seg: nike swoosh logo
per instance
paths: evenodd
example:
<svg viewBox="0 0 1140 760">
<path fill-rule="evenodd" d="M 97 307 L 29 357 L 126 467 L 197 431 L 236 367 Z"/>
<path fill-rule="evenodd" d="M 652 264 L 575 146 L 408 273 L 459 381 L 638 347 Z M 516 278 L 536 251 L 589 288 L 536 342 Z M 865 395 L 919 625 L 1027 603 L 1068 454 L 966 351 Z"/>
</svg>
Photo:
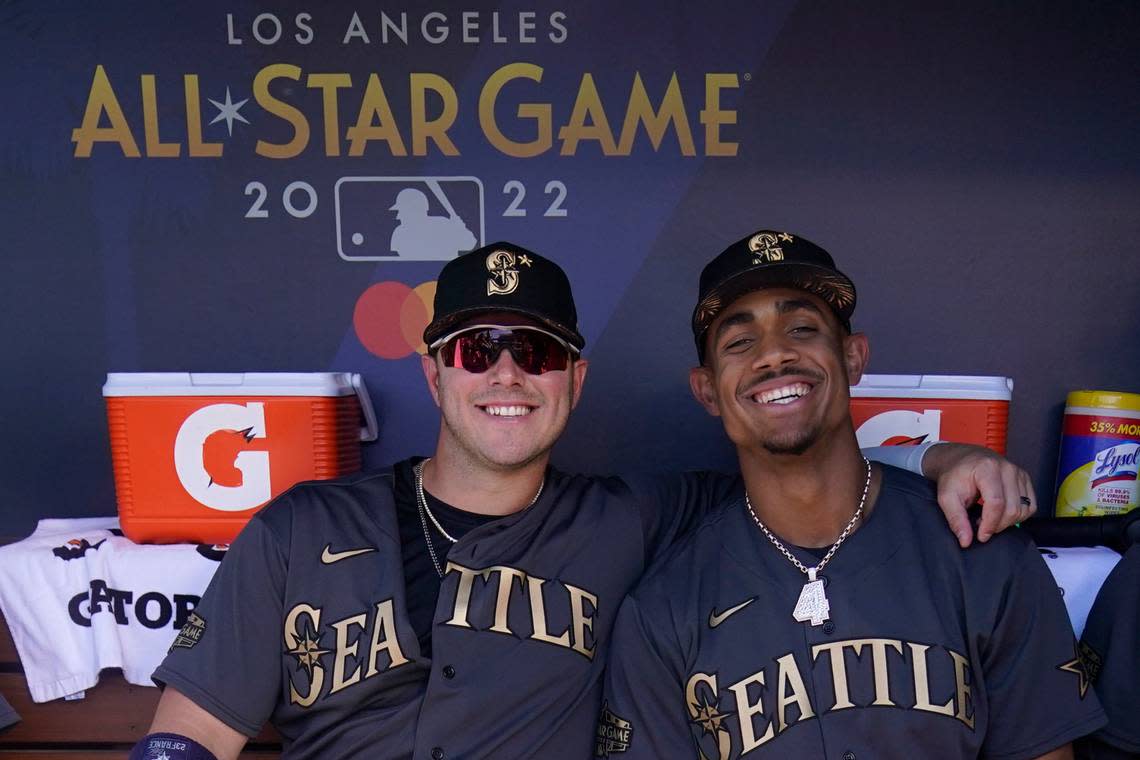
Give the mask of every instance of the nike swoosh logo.
<svg viewBox="0 0 1140 760">
<path fill-rule="evenodd" d="M 715 628 L 722 623 L 732 615 L 743 609 L 756 600 L 757 597 L 753 597 L 745 601 L 728 609 L 721 613 L 717 613 L 714 607 L 710 612 L 708 623 L 710 628 Z"/>
<path fill-rule="evenodd" d="M 377 548 L 372 547 L 336 552 L 331 551 L 331 543 L 324 548 L 321 557 L 321 562 L 327 565 L 356 556 L 377 551 Z"/>
</svg>

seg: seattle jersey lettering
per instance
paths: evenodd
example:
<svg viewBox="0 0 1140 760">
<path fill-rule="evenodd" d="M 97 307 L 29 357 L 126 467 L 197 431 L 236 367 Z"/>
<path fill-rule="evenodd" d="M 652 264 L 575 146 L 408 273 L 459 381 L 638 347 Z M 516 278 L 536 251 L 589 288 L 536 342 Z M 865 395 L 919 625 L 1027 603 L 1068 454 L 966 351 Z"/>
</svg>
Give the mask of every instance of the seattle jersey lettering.
<svg viewBox="0 0 1140 760">
<path fill-rule="evenodd" d="M 698 738 L 716 745 L 716 753 L 711 760 L 727 760 L 732 754 L 733 739 L 726 724 L 737 723 L 741 740 L 741 756 L 775 739 L 794 724 L 831 712 L 870 707 L 891 707 L 926 712 L 957 720 L 972 730 L 975 722 L 972 694 L 973 672 L 967 656 L 943 647 L 883 638 L 862 638 L 818 644 L 811 648 L 812 662 L 802 663 L 792 652 L 773 658 L 773 663 L 723 688 L 718 673 L 693 672 L 685 686 L 686 709 Z M 826 668 L 831 674 L 832 692 L 820 687 L 814 704 L 805 683 L 825 683 L 827 679 L 814 676 L 814 670 Z M 905 664 L 905 668 L 889 667 L 889 659 Z M 857 701 L 851 696 L 856 693 L 875 697 Z"/>
<path fill-rule="evenodd" d="M 332 694 L 408 662 L 398 642 L 393 600 L 388 599 L 377 603 L 373 609 L 346 617 L 328 624 L 332 631 L 331 649 L 323 648 L 322 641 L 326 635 L 321 626 L 323 610 L 303 602 L 290 608 L 284 620 L 284 638 L 286 653 L 296 658 L 298 674 L 304 672 L 308 678 L 291 677 L 289 685 L 290 703 L 306 707 L 313 705 L 325 689 L 327 668 L 326 655 L 332 655 L 332 675 L 327 693 Z M 367 648 L 361 653 L 361 643 Z"/>
<path fill-rule="evenodd" d="M 448 561 L 445 576 L 455 573 L 459 576 L 452 608 L 454 613 L 445 625 L 467 628 L 476 628 L 469 620 L 472 607 L 485 607 L 490 595 L 494 595 L 494 623 L 483 630 L 510 635 L 519 635 L 509 624 L 509 615 L 512 602 L 520 599 L 525 591 L 525 604 L 529 614 L 531 632 L 528 639 L 569 649 L 592 661 L 596 650 L 596 641 L 593 628 L 594 616 L 597 611 L 597 596 L 587 590 L 556 580 L 543 579 L 512 567 L 498 565 L 476 570 Z M 550 633 L 546 606 L 549 601 L 569 609 L 570 624 L 558 634 Z M 549 583 L 550 587 L 566 592 L 547 595 L 544 588 Z M 518 593 L 513 593 L 517 582 Z"/>
</svg>

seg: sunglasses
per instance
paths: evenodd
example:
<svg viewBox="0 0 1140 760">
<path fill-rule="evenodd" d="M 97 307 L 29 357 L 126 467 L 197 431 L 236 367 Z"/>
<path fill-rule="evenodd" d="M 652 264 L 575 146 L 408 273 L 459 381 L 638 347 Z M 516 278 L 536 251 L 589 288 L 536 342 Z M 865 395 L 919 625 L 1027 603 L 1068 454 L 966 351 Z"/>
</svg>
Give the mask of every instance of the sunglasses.
<svg viewBox="0 0 1140 760">
<path fill-rule="evenodd" d="M 461 368 L 471 373 L 479 374 L 484 372 L 494 365 L 502 351 L 507 350 L 516 364 L 527 374 L 538 375 L 551 371 L 565 370 L 568 366 L 574 351 L 566 342 L 540 328 L 523 325 L 515 326 L 473 325 L 444 336 L 432 343 L 431 350 L 438 350 L 446 366 Z"/>
</svg>

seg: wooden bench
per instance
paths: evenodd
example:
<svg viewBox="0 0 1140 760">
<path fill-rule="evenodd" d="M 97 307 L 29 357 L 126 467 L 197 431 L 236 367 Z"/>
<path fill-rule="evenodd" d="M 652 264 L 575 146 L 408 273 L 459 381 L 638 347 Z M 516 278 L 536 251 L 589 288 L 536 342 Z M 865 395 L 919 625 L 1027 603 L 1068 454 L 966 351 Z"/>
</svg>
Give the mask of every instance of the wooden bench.
<svg viewBox="0 0 1140 760">
<path fill-rule="evenodd" d="M 132 746 L 148 731 L 160 694 L 159 689 L 128 684 L 118 670 L 104 670 L 96 687 L 87 690 L 85 699 L 70 701 L 60 699 L 40 704 L 32 701 L 16 649 L 6 622 L 0 615 L 0 692 L 23 719 L 0 733 L 0 760 L 19 758 L 26 760 L 126 760 Z M 247 746 L 241 757 L 245 760 L 267 760 L 280 757 L 280 736 L 268 727 Z"/>
</svg>

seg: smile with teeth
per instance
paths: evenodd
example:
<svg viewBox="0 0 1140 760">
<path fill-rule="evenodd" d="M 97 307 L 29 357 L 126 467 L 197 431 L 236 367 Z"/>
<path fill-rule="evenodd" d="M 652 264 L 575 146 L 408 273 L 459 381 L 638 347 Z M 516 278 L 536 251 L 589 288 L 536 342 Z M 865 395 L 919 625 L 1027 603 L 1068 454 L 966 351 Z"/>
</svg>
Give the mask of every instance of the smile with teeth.
<svg viewBox="0 0 1140 760">
<path fill-rule="evenodd" d="M 785 386 L 760 392 L 752 396 L 754 401 L 761 404 L 789 404 L 811 392 L 811 386 L 805 383 L 794 383 Z"/>
<path fill-rule="evenodd" d="M 532 407 L 521 405 L 489 405 L 482 408 L 485 412 L 493 416 L 508 417 L 519 417 L 528 415 L 533 411 Z"/>
</svg>

